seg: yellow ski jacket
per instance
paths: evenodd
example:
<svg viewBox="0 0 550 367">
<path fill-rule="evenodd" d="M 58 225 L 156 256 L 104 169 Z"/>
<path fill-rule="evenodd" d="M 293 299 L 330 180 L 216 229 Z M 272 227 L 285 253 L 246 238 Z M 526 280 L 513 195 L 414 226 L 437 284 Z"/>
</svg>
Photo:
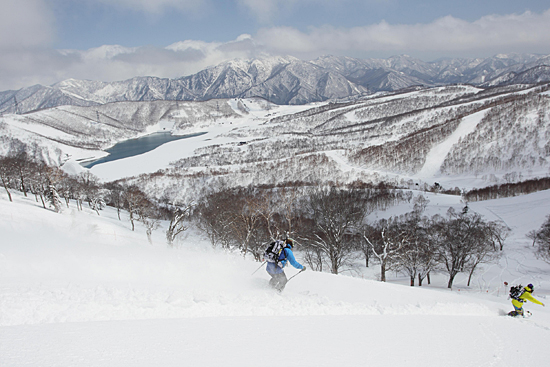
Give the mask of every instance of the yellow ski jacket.
<svg viewBox="0 0 550 367">
<path fill-rule="evenodd" d="M 525 291 L 519 298 L 523 301 L 521 301 L 515 300 L 517 299 L 512 299 L 512 301 L 513 305 L 519 308 L 521 308 L 524 302 L 530 301 L 536 304 L 543 305 L 543 303 L 539 301 L 532 296 L 530 292 Z"/>
</svg>

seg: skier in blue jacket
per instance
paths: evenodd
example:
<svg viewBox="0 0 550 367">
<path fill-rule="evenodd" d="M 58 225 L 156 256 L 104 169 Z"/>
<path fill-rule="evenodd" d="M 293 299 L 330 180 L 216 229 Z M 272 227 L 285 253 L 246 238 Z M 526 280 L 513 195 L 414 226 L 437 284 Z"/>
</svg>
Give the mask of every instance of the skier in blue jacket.
<svg viewBox="0 0 550 367">
<path fill-rule="evenodd" d="M 306 267 L 297 262 L 293 253 L 292 249 L 294 245 L 294 241 L 289 238 L 284 241 L 284 247 L 279 256 L 277 263 L 269 262 L 267 264 L 266 271 L 270 274 L 271 278 L 269 282 L 270 286 L 274 288 L 280 292 L 284 289 L 288 280 L 285 274 L 283 269 L 288 262 L 294 267 L 303 271 L 305 271 Z"/>
</svg>

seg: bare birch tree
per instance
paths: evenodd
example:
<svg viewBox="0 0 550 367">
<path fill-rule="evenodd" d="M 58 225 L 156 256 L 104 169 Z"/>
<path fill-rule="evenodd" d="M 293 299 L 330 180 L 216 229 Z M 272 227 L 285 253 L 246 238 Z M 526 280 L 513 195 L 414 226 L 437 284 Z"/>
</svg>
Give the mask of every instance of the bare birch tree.
<svg viewBox="0 0 550 367">
<path fill-rule="evenodd" d="M 390 220 L 382 220 L 375 226 L 366 226 L 363 232 L 363 239 L 367 242 L 380 265 L 380 280 L 384 282 L 386 281 L 386 272 L 394 268 L 398 262 L 400 251 L 409 239 L 406 233 L 396 223 L 391 217 Z"/>
<path fill-rule="evenodd" d="M 366 199 L 363 191 L 358 189 L 339 189 L 333 188 L 321 188 L 313 189 L 307 197 L 306 207 L 307 215 L 311 218 L 313 225 L 310 233 L 305 233 L 304 238 L 308 240 L 308 245 L 323 255 L 330 266 L 331 273 L 338 274 L 342 267 L 348 263 L 352 256 L 355 249 L 352 235 L 359 231 L 367 211 Z"/>
</svg>

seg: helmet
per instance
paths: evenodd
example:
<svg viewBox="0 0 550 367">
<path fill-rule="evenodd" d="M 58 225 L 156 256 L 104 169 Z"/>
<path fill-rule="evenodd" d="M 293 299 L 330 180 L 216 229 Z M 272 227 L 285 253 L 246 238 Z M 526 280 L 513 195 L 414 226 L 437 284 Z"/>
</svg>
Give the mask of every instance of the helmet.
<svg viewBox="0 0 550 367">
<path fill-rule="evenodd" d="M 533 284 L 528 284 L 525 288 L 526 291 L 532 293 L 534 289 L 534 288 Z"/>
<path fill-rule="evenodd" d="M 289 247 L 293 248 L 294 246 L 294 240 L 290 238 L 287 238 L 285 241 L 285 242 Z"/>
</svg>

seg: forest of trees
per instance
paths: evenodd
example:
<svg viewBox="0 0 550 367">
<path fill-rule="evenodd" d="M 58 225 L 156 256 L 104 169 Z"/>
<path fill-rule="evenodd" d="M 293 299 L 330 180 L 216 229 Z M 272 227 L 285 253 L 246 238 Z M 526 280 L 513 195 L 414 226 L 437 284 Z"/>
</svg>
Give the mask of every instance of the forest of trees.
<svg viewBox="0 0 550 367">
<path fill-rule="evenodd" d="M 450 151 L 441 168 L 441 172 L 453 175 L 467 173 L 509 172 L 539 168 L 544 169 L 548 167 L 548 158 L 550 154 L 550 135 L 549 122 L 550 98 L 531 93 L 524 95 L 510 96 L 503 99 L 493 105 L 489 104 L 490 109 L 477 126 L 476 130 L 468 135 Z"/>
<path fill-rule="evenodd" d="M 486 187 L 478 189 L 473 189 L 463 193 L 463 197 L 470 202 L 495 199 L 516 196 L 550 189 L 550 177 L 528 180 L 519 182 L 496 185 Z"/>
<path fill-rule="evenodd" d="M 457 273 L 466 272 L 469 276 L 468 286 L 475 271 L 480 264 L 494 261 L 498 258 L 509 229 L 500 223 L 486 221 L 476 213 L 469 213 L 467 205 L 459 214 L 451 209 L 446 216 L 434 216 L 430 218 L 422 215 L 428 201 L 421 195 L 414 199 L 414 211 L 400 217 L 381 220 L 375 223 L 368 223 L 365 218 L 375 210 L 382 210 L 401 201 L 412 199 L 401 190 L 382 186 L 354 185 L 345 187 L 288 187 L 227 189 L 210 194 L 199 203 L 194 214 L 199 223 L 199 227 L 207 234 L 214 246 L 240 251 L 244 254 L 251 253 L 259 262 L 268 243 L 278 238 L 290 236 L 296 240 L 297 248 L 310 268 L 317 271 L 329 271 L 334 274 L 352 270 L 362 256 L 366 266 L 370 266 L 372 259 L 380 265 L 380 280 L 385 281 L 387 271 L 394 270 L 409 275 L 411 287 L 418 278 L 418 286 L 432 272 L 445 272 L 449 276 L 448 287 L 451 288 Z"/>
<path fill-rule="evenodd" d="M 466 88 L 460 93 L 450 93 L 449 86 L 439 91 L 433 89 L 417 98 L 389 99 L 378 98 L 349 104 L 332 104 L 307 110 L 296 114 L 277 117 L 242 134 L 239 130 L 232 131 L 230 136 L 244 143 L 212 145 L 195 150 L 194 155 L 175 161 L 167 174 L 184 174 L 189 168 L 200 168 L 207 174 L 212 167 L 217 167 L 216 174 L 222 173 L 224 167 L 239 165 L 245 172 L 230 170 L 223 174 L 229 179 L 243 185 L 262 184 L 272 181 L 253 174 L 261 171 L 268 166 L 277 170 L 278 183 L 293 180 L 311 181 L 305 176 L 316 173 L 309 170 L 293 170 L 291 174 L 278 167 L 306 156 L 318 156 L 315 168 L 329 170 L 325 180 L 348 182 L 358 179 L 369 181 L 375 178 L 365 176 L 367 171 L 413 174 L 421 170 L 431 149 L 452 135 L 466 118 L 477 112 L 487 112 L 475 131 L 461 139 L 452 148 L 441 168 L 442 173 L 451 175 L 460 174 L 478 175 L 487 179 L 504 180 L 514 172 L 519 172 L 517 179 L 521 180 L 521 171 L 540 170 L 548 166 L 547 158 L 550 154 L 549 135 L 549 116 L 545 113 L 549 108 L 550 98 L 533 93 L 518 95 L 507 95 L 497 89 L 477 94 Z M 326 152 L 334 152 L 358 169 L 353 173 L 325 166 L 333 164 L 333 158 Z M 270 133 L 266 139 L 266 128 Z M 270 139 L 275 136 L 284 138 Z M 483 99 L 480 95 L 491 98 Z"/>
</svg>

